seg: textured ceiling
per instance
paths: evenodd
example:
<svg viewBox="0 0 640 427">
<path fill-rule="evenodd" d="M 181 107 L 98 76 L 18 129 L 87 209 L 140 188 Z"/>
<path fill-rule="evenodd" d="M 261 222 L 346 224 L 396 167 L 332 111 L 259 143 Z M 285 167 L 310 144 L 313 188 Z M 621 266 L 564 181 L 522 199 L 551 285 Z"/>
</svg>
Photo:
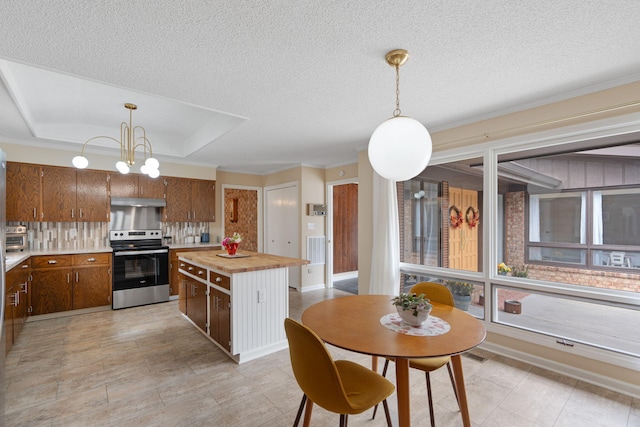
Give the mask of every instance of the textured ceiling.
<svg viewBox="0 0 640 427">
<path fill-rule="evenodd" d="M 161 161 L 217 166 L 222 169 L 263 174 L 295 165 L 332 166 L 355 161 L 376 126 L 391 115 L 395 101 L 395 71 L 384 62 L 385 52 L 397 48 L 408 49 L 412 57 L 401 69 L 401 106 L 403 113 L 419 120 L 432 131 L 555 100 L 640 80 L 640 4 L 637 0 L 585 1 L 404 1 L 195 1 L 154 0 L 140 1 L 3 0 L 0 5 L 0 59 L 85 80 L 102 88 L 94 93 L 78 80 L 57 91 L 58 78 L 39 80 L 40 88 L 30 102 L 23 99 L 5 75 L 0 92 L 0 140 L 77 150 L 84 135 L 65 134 L 68 122 L 89 128 L 89 136 L 109 132 L 117 138 L 119 122 L 128 118 L 123 102 L 138 103 L 133 123 L 143 125 Z M 49 130 L 34 137 L 35 128 L 46 125 Z M 229 127 L 221 132 L 218 120 Z"/>
</svg>

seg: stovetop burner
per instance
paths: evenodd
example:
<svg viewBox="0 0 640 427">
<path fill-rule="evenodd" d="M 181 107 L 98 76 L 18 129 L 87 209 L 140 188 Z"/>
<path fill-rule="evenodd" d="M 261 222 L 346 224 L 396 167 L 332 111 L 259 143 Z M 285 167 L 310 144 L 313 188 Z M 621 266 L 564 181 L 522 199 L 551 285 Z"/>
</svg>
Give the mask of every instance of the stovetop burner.
<svg viewBox="0 0 640 427">
<path fill-rule="evenodd" d="M 168 248 L 162 244 L 162 230 L 113 230 L 109 232 L 110 238 L 110 244 L 114 251 L 119 250 L 152 249 Z"/>
</svg>

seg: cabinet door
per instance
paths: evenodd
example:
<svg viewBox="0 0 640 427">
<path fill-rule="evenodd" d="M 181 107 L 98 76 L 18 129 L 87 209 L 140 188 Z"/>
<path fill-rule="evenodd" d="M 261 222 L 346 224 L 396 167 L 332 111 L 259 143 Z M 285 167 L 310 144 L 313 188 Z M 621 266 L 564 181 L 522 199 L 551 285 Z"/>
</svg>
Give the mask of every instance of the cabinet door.
<svg viewBox="0 0 640 427">
<path fill-rule="evenodd" d="M 230 340 L 231 340 L 230 329 L 230 295 L 213 288 L 210 288 L 210 295 L 209 299 L 210 303 L 210 326 L 209 333 L 210 337 L 228 351 L 231 351 Z"/>
<path fill-rule="evenodd" d="M 187 290 L 188 286 L 188 282 L 187 278 L 183 274 L 179 274 L 178 282 L 179 292 L 179 309 L 183 314 L 187 315 L 187 303 L 188 295 Z"/>
<path fill-rule="evenodd" d="M 34 315 L 45 314 L 70 310 L 72 307 L 72 286 L 71 277 L 73 272 L 71 268 L 58 268 L 47 270 L 34 270 L 32 275 L 33 279 L 31 289 L 31 301 Z"/>
<path fill-rule="evenodd" d="M 128 174 L 112 173 L 110 176 L 109 187 L 110 185 L 110 193 L 111 197 L 123 197 L 132 198 L 139 197 L 138 190 L 138 176 L 135 174 Z"/>
<path fill-rule="evenodd" d="M 179 295 L 179 285 L 181 278 L 179 271 L 179 261 L 177 256 L 177 252 L 174 248 L 169 251 L 169 278 L 170 292 L 170 296 Z"/>
<path fill-rule="evenodd" d="M 5 294 L 4 321 L 5 350 L 5 354 L 8 353 L 12 346 L 14 341 L 13 336 L 13 326 L 14 310 L 15 292 L 13 287 L 7 286 L 7 290 Z"/>
<path fill-rule="evenodd" d="M 77 194 L 76 198 L 77 210 L 77 220 L 87 222 L 108 222 L 110 212 L 109 189 L 109 172 L 85 170 L 80 170 L 76 172 L 76 186 Z"/>
<path fill-rule="evenodd" d="M 211 222 L 215 220 L 215 181 L 201 180 L 191 180 L 191 194 L 192 216 L 190 220 L 204 222 Z"/>
<path fill-rule="evenodd" d="M 151 178 L 146 175 L 138 175 L 139 188 L 139 197 L 161 199 L 165 197 L 165 189 L 164 180 L 160 178 Z"/>
<path fill-rule="evenodd" d="M 40 198 L 41 194 L 40 166 L 35 165 L 7 162 L 6 177 L 6 221 L 38 221 L 41 211 L 41 202 Z"/>
<path fill-rule="evenodd" d="M 165 221 L 172 222 L 182 222 L 191 220 L 191 180 L 187 179 L 167 177 L 166 180 L 166 198 Z"/>
<path fill-rule="evenodd" d="M 72 309 L 78 309 L 103 306 L 111 304 L 111 275 L 109 266 L 98 266 L 96 267 L 76 268 L 74 271 L 73 296 L 72 301 Z"/>
<path fill-rule="evenodd" d="M 76 209 L 76 170 L 69 168 L 44 166 L 42 169 L 42 210 L 41 221 L 56 222 L 69 222 L 78 220 L 78 215 Z"/>
<path fill-rule="evenodd" d="M 206 331 L 207 309 L 207 298 L 206 293 L 207 285 L 199 282 L 193 279 L 188 279 L 188 288 L 189 296 L 187 302 L 187 315 L 201 330 Z"/>
</svg>

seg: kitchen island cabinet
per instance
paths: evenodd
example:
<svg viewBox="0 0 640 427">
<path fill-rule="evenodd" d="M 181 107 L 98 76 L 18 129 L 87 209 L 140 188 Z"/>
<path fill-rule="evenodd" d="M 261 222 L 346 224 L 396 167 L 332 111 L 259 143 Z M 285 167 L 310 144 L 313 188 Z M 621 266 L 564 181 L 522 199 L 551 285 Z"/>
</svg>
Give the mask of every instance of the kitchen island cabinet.
<svg viewBox="0 0 640 427">
<path fill-rule="evenodd" d="M 208 319 L 204 333 L 236 362 L 241 363 L 287 348 L 287 341 L 283 325 L 284 319 L 289 316 L 288 297 L 288 267 L 298 266 L 308 264 L 307 260 L 239 250 L 239 254 L 247 257 L 225 258 L 226 252 L 218 250 L 193 252 L 177 252 L 181 266 L 179 270 L 184 280 L 195 280 L 207 286 L 207 305 L 206 314 Z M 184 291 L 186 302 L 186 310 L 189 314 L 189 286 Z M 207 274 L 199 274 L 204 270 Z"/>
</svg>

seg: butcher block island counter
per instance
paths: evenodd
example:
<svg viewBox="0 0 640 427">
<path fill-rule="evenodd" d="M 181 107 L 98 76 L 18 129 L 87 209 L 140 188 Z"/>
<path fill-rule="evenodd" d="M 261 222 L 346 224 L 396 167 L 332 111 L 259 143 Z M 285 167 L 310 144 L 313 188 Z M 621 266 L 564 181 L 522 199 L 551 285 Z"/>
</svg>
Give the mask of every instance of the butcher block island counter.
<svg viewBox="0 0 640 427">
<path fill-rule="evenodd" d="M 236 362 L 241 363 L 261 357 L 286 348 L 288 345 L 284 329 L 284 319 L 289 316 L 288 267 L 298 266 L 308 264 L 307 260 L 247 251 L 239 251 L 237 256 L 231 257 L 224 251 L 216 250 L 191 252 L 187 250 L 178 252 L 179 268 L 179 307 L 184 316 Z"/>
</svg>

